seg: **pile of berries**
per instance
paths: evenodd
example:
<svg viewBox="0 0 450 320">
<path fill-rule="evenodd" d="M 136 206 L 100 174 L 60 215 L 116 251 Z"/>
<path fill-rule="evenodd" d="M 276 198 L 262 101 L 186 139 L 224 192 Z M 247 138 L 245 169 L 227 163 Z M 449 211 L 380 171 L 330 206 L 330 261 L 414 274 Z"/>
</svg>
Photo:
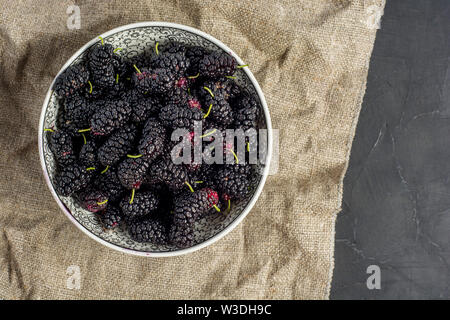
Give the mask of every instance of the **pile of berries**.
<svg viewBox="0 0 450 320">
<path fill-rule="evenodd" d="M 226 129 L 257 129 L 260 115 L 257 99 L 234 81 L 234 73 L 238 67 L 235 59 L 227 53 L 210 51 L 200 47 L 190 47 L 178 42 L 170 42 L 160 47 L 157 43 L 151 54 L 143 54 L 130 59 L 122 58 L 118 49 L 102 41 L 92 47 L 83 61 L 66 69 L 55 81 L 54 89 L 60 103 L 55 127 L 45 129 L 50 148 L 58 165 L 53 184 L 59 196 L 72 196 L 81 206 L 97 215 L 105 229 L 112 229 L 123 223 L 132 238 L 137 241 L 171 245 L 181 248 L 189 247 L 195 244 L 195 222 L 208 214 L 227 214 L 234 202 L 245 198 L 254 186 L 255 165 L 249 163 L 249 152 L 254 149 L 254 143 L 247 140 L 243 158 L 228 142 L 221 151 L 209 145 L 216 139 L 212 133 L 217 130 L 224 133 Z M 225 156 L 233 154 L 234 163 L 208 164 L 204 162 L 177 163 L 173 160 L 182 155 L 181 150 L 173 152 L 180 141 L 173 141 L 172 134 L 176 129 L 183 129 L 188 133 L 182 137 L 192 149 L 199 147 L 202 153 L 206 150 L 211 158 L 219 151 Z M 193 138 L 200 125 L 200 139 Z"/>
</svg>

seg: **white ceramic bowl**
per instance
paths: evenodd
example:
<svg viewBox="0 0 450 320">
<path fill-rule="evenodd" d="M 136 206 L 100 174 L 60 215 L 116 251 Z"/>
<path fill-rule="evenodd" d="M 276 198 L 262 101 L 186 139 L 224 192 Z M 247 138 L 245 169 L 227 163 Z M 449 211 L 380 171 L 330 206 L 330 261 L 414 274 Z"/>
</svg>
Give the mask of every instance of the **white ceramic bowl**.
<svg viewBox="0 0 450 320">
<path fill-rule="evenodd" d="M 267 150 L 265 160 L 261 165 L 257 179 L 258 183 L 247 198 L 233 205 L 231 211 L 226 214 L 209 215 L 196 223 L 195 245 L 185 249 L 178 249 L 169 245 L 161 246 L 136 242 L 131 239 L 123 227 L 107 232 L 103 230 L 95 214 L 83 209 L 70 197 L 62 197 L 57 194 L 52 184 L 56 165 L 48 146 L 47 137 L 44 133 L 44 128 L 55 126 L 59 102 L 52 90 L 54 80 L 47 93 L 41 113 L 39 128 L 39 149 L 41 163 L 47 184 L 54 198 L 65 214 L 78 228 L 95 240 L 111 248 L 127 253 L 143 256 L 159 257 L 181 255 L 203 248 L 217 241 L 236 227 L 251 210 L 262 190 L 268 173 L 272 149 L 272 133 L 270 117 L 267 105 L 262 92 L 256 80 L 248 67 L 237 70 L 236 75 L 236 81 L 258 97 L 262 112 L 260 128 L 267 129 Z M 122 47 L 120 54 L 130 58 L 154 46 L 157 41 L 163 43 L 169 40 L 182 42 L 192 45 L 200 45 L 210 49 L 226 51 L 237 59 L 238 64 L 243 65 L 244 63 L 234 52 L 221 42 L 213 37 L 199 30 L 183 25 L 161 22 L 145 22 L 122 26 L 100 35 L 106 43 L 110 43 L 115 47 Z M 70 65 L 79 62 L 91 46 L 100 40 L 96 37 L 81 48 L 71 57 L 61 69 L 55 78 Z"/>
</svg>

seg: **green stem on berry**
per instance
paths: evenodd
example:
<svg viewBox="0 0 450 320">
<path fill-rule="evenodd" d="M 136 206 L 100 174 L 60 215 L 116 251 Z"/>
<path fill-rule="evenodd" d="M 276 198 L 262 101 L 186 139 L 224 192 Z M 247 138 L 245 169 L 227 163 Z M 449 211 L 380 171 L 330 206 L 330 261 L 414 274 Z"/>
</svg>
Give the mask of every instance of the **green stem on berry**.
<svg viewBox="0 0 450 320">
<path fill-rule="evenodd" d="M 48 128 L 44 128 L 45 133 L 46 132 L 50 132 L 52 133 L 55 131 L 52 129 Z"/>
<path fill-rule="evenodd" d="M 103 37 L 99 36 L 98 38 L 101 40 L 101 44 L 103 47 L 104 43 Z"/>
<path fill-rule="evenodd" d="M 218 130 L 216 129 L 214 129 L 209 132 L 199 137 L 201 138 L 206 137 L 212 134 L 216 131 Z"/>
<path fill-rule="evenodd" d="M 97 202 L 97 205 L 102 205 L 107 203 L 108 201 L 108 199 L 105 200 L 101 202 Z"/>
<path fill-rule="evenodd" d="M 128 81 L 132 79 L 128 77 L 126 78 Z"/>
<path fill-rule="evenodd" d="M 202 181 L 195 181 L 196 184 L 200 184 L 204 182 Z"/>
<path fill-rule="evenodd" d="M 93 90 L 93 88 L 92 84 L 89 80 L 88 83 L 90 85 L 89 94 L 91 94 Z"/>
<path fill-rule="evenodd" d="M 90 171 L 95 170 L 95 167 L 90 167 L 86 168 L 86 171 Z"/>
<path fill-rule="evenodd" d="M 238 69 L 246 67 L 248 67 L 248 64 L 244 65 L 237 66 Z"/>
<path fill-rule="evenodd" d="M 236 161 L 236 164 L 239 164 L 239 161 L 237 156 L 235 152 L 230 148 L 231 149 L 228 149 L 233 155 Z"/>
<path fill-rule="evenodd" d="M 159 49 L 158 51 L 159 42 L 156 42 L 155 49 L 156 54 L 159 55 Z"/>
<path fill-rule="evenodd" d="M 194 76 L 188 76 L 188 79 L 193 79 L 198 78 L 200 74 L 198 73 Z"/>
<path fill-rule="evenodd" d="M 207 112 L 203 117 L 203 118 L 207 118 L 209 115 L 212 108 L 212 104 L 210 104 L 210 105 Z"/>
<path fill-rule="evenodd" d="M 216 210 L 217 212 L 221 212 L 220 208 L 217 207 L 217 205 L 213 205 L 213 206 Z"/>
<path fill-rule="evenodd" d="M 135 64 L 133 66 L 140 75 L 141 73 L 141 72 L 137 67 Z"/>
<path fill-rule="evenodd" d="M 202 88 L 204 89 L 209 92 L 209 93 L 212 97 L 213 99 L 214 97 L 214 95 L 210 88 L 209 88 L 205 86 Z"/>
<path fill-rule="evenodd" d="M 101 174 L 103 174 L 107 172 L 109 168 L 109 164 L 107 167 L 106 165 L 106 167 L 102 172 L 101 170 Z"/>
<path fill-rule="evenodd" d="M 119 74 L 116 74 L 116 85 L 118 83 L 119 79 Z"/>
<path fill-rule="evenodd" d="M 120 50 L 121 50 L 123 49 L 119 47 L 113 50 L 114 54 L 115 53 Z"/>
<path fill-rule="evenodd" d="M 80 133 L 87 132 L 91 130 L 91 128 L 86 128 L 88 129 L 81 129 L 77 131 Z"/>
<path fill-rule="evenodd" d="M 132 204 L 134 200 L 135 190 L 136 189 L 132 189 L 132 193 L 131 198 L 129 202 L 129 204 Z"/>
<path fill-rule="evenodd" d="M 142 157 L 144 155 L 141 154 L 137 155 L 133 155 L 127 154 L 128 159 L 129 158 L 133 158 L 133 159 Z"/>
<path fill-rule="evenodd" d="M 236 77 L 234 76 L 224 76 L 227 78 L 232 79 L 236 79 Z"/>
<path fill-rule="evenodd" d="M 194 192 L 194 190 L 190 184 L 186 181 L 185 182 L 185 183 L 189 188 L 191 192 Z"/>
<path fill-rule="evenodd" d="M 83 141 L 85 145 L 87 142 L 86 137 L 84 133 L 82 133 Z"/>
</svg>

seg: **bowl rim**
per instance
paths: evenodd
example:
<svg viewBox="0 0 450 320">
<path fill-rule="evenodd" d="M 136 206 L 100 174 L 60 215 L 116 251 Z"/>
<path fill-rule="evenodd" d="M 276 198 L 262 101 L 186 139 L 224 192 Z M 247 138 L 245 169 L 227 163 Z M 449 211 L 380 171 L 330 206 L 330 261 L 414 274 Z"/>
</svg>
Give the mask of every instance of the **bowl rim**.
<svg viewBox="0 0 450 320">
<path fill-rule="evenodd" d="M 72 55 L 61 68 L 53 80 L 47 92 L 41 112 L 39 124 L 38 141 L 40 161 L 43 171 L 46 183 L 58 205 L 73 224 L 83 232 L 96 241 L 110 248 L 121 252 L 138 256 L 153 257 L 168 257 L 177 256 L 190 253 L 206 247 L 216 242 L 232 231 L 248 214 L 255 204 L 261 193 L 267 178 L 271 161 L 272 153 L 272 130 L 270 114 L 264 95 L 256 79 L 250 70 L 246 67 L 242 69 L 249 78 L 257 93 L 264 111 L 264 115 L 267 126 L 267 150 L 264 169 L 259 184 L 244 210 L 225 228 L 210 238 L 189 248 L 179 249 L 174 251 L 160 252 L 154 252 L 140 251 L 123 247 L 109 242 L 101 238 L 93 233 L 76 220 L 69 210 L 56 193 L 50 180 L 49 174 L 45 163 L 43 143 L 44 126 L 45 116 L 48 104 L 52 95 L 52 89 L 56 79 L 74 60 L 88 48 L 98 41 L 99 36 L 105 38 L 113 34 L 129 29 L 145 27 L 168 27 L 187 31 L 200 36 L 213 43 L 225 51 L 229 53 L 237 60 L 238 64 L 243 65 L 244 63 L 238 55 L 221 41 L 206 33 L 195 28 L 180 24 L 165 22 L 153 21 L 151 22 L 143 22 L 128 24 L 115 28 L 103 33 L 89 41 Z"/>
</svg>

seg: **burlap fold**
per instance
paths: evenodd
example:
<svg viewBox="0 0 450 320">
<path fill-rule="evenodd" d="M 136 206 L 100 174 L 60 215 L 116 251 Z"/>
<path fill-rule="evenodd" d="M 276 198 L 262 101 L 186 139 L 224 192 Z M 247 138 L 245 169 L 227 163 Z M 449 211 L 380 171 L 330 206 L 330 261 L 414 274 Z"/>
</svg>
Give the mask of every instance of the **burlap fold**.
<svg viewBox="0 0 450 320">
<path fill-rule="evenodd" d="M 328 297 L 333 265 L 334 233 L 335 217 L 340 208 L 343 176 L 347 166 L 351 143 L 365 87 L 368 65 L 376 30 L 366 23 L 376 8 L 382 9 L 382 1 L 318 0 L 292 1 L 202 1 L 74 1 L 81 11 L 80 29 L 67 29 L 69 1 L 4 1 L 0 3 L 0 151 L 0 298 L 24 299 L 67 298 L 207 299 L 211 298 L 264 299 L 323 299 Z M 172 258 L 141 258 L 120 253 L 101 245 L 84 235 L 62 214 L 45 185 L 39 162 L 37 142 L 38 121 L 44 96 L 54 76 L 66 60 L 87 41 L 101 33 L 118 26 L 138 21 L 166 21 L 189 25 L 211 34 L 232 48 L 251 68 L 264 91 L 275 128 L 280 130 L 278 174 L 269 177 L 261 197 L 248 217 L 231 233 L 215 244 L 191 254 Z M 74 269 L 69 266 L 80 267 L 81 288 L 73 288 L 68 281 Z"/>
</svg>

